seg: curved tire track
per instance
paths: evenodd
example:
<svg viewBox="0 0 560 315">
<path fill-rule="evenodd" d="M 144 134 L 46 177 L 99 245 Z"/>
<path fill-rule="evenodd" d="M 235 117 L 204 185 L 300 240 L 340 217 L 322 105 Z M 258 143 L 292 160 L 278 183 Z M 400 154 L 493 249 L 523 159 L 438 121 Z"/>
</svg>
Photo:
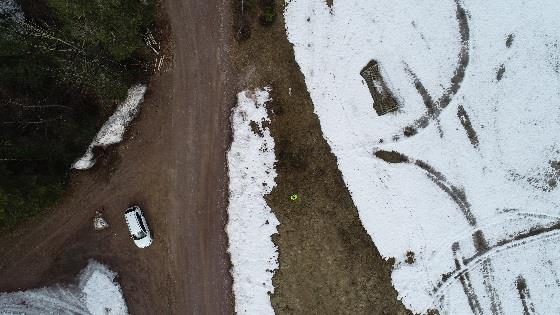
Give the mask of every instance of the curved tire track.
<svg viewBox="0 0 560 315">
<path fill-rule="evenodd" d="M 449 87 L 444 92 L 435 102 L 421 81 L 410 67 L 405 63 L 405 70 L 411 77 L 418 92 L 422 98 L 427 110 L 425 114 L 403 129 L 404 130 L 414 130 L 423 129 L 429 126 L 432 121 L 437 119 L 441 113 L 450 103 L 459 90 L 464 79 L 465 75 L 470 59 L 470 30 L 467 12 L 464 8 L 459 0 L 455 0 L 456 6 L 456 18 L 458 22 L 458 26 L 461 40 L 461 47 L 458 56 L 458 62 L 455 68 L 454 74 L 450 81 Z M 411 133 L 403 131 L 402 136 L 410 137 L 419 133 L 417 132 Z M 392 142 L 397 142 L 401 135 L 391 138 Z"/>
<path fill-rule="evenodd" d="M 435 306 L 443 294 L 444 295 L 450 286 L 456 282 L 460 278 L 462 274 L 469 272 L 481 264 L 488 259 L 500 254 L 502 251 L 506 251 L 510 249 L 526 246 L 541 241 L 549 241 L 560 237 L 560 221 L 552 225 L 544 227 L 514 236 L 514 237 L 500 241 L 496 245 L 489 247 L 486 251 L 480 252 L 469 258 L 464 259 L 462 268 L 453 270 L 445 280 L 439 283 L 434 289 L 433 298 L 434 304 Z"/>
<path fill-rule="evenodd" d="M 476 227 L 477 221 L 475 216 L 471 210 L 470 204 L 463 189 L 448 181 L 446 177 L 440 172 L 436 170 L 429 164 L 421 160 L 416 160 L 398 152 L 394 151 L 389 152 L 389 151 L 378 150 L 373 154 L 377 157 L 389 163 L 404 163 L 416 166 L 424 171 L 429 179 L 441 190 L 449 196 L 451 200 L 455 203 L 470 226 Z"/>
</svg>

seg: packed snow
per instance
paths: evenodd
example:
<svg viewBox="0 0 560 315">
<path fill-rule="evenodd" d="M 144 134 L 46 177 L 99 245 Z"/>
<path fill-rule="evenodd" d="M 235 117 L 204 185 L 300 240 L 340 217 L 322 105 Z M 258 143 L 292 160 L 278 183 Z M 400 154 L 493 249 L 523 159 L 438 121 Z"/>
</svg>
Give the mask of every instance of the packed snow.
<svg viewBox="0 0 560 315">
<path fill-rule="evenodd" d="M 276 172 L 274 168 L 275 159 L 274 141 L 265 123 L 269 121 L 266 104 L 269 100 L 269 88 L 246 91 L 237 94 L 238 104 L 234 109 L 231 118 L 233 133 L 233 142 L 227 156 L 229 171 L 229 204 L 228 208 L 229 220 L 226 228 L 229 239 L 229 251 L 232 263 L 233 289 L 235 300 L 235 309 L 237 314 L 274 314 L 269 295 L 274 292 L 272 277 L 278 266 L 277 257 L 277 249 L 270 237 L 277 232 L 278 221 L 263 197 L 270 193 L 275 184 Z"/>
<path fill-rule="evenodd" d="M 3 15 L 19 20 L 23 19 L 23 13 L 20 6 L 16 2 L 15 0 L 3 0 L 0 4 L 0 18 Z"/>
<path fill-rule="evenodd" d="M 50 287 L 10 293 L 0 293 L 0 314 L 24 314 L 28 315 L 61 314 L 106 315 L 113 315 L 128 314 L 128 310 L 119 285 L 115 280 L 116 274 L 103 265 L 91 260 L 88 265 L 79 275 L 77 285 L 57 285 Z"/>
<path fill-rule="evenodd" d="M 287 33 L 302 71 L 324 134 L 333 151 L 364 226 L 384 257 L 396 259 L 391 279 L 405 306 L 419 314 L 435 308 L 442 314 L 560 314 L 560 190 L 557 186 L 560 177 L 560 2 L 553 0 L 516 1 L 445 0 L 407 1 L 356 0 L 336 1 L 330 8 L 324 0 L 286 0 L 285 16 Z M 399 103 L 399 111 L 380 116 L 373 110 L 372 95 L 359 72 L 372 60 L 378 61 L 385 82 Z M 380 157 L 391 151 L 399 158 L 388 163 Z"/>
<path fill-rule="evenodd" d="M 72 167 L 75 169 L 82 170 L 91 168 L 95 163 L 95 157 L 93 151 L 94 147 L 106 147 L 121 142 L 128 125 L 135 117 L 143 100 L 147 87 L 148 86 L 139 84 L 132 86 L 128 91 L 127 99 L 119 105 L 111 117 L 106 121 L 97 134 L 83 156 L 74 163 Z"/>
</svg>

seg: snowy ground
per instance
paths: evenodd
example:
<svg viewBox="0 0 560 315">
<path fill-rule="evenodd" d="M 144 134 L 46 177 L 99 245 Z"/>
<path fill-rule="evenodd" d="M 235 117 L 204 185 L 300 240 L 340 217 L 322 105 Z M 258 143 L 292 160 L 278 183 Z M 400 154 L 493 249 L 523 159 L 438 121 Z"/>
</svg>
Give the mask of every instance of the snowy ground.
<svg viewBox="0 0 560 315">
<path fill-rule="evenodd" d="M 125 302 L 119 285 L 114 280 L 116 274 L 112 272 L 106 267 L 94 261 L 90 261 L 88 265 L 79 275 L 77 285 L 61 286 L 57 285 L 51 287 L 11 293 L 0 293 L 0 314 L 24 314 L 29 315 L 62 314 L 107 315 L 111 315 L 128 314 L 127 307 Z"/>
<path fill-rule="evenodd" d="M 277 249 L 270 237 L 276 233 L 279 222 L 266 203 L 264 197 L 274 188 L 276 173 L 274 167 L 275 160 L 274 141 L 265 122 L 269 122 L 266 103 L 269 99 L 268 88 L 254 91 L 245 91 L 238 94 L 238 104 L 233 111 L 232 116 L 233 140 L 231 148 L 227 155 L 229 171 L 229 221 L 226 229 L 229 237 L 229 250 L 232 262 L 233 288 L 235 299 L 235 309 L 237 314 L 274 314 L 268 294 L 274 292 L 272 277 L 278 266 L 277 257 Z"/>
<path fill-rule="evenodd" d="M 96 147 L 106 147 L 121 142 L 127 127 L 137 114 L 139 107 L 143 100 L 147 87 L 139 84 L 131 87 L 128 91 L 127 99 L 119 105 L 113 114 L 100 129 L 83 156 L 73 164 L 72 168 L 81 170 L 91 168 L 95 163 L 95 158 L 92 150 Z"/>
<path fill-rule="evenodd" d="M 358 208 L 363 224 L 383 256 L 397 258 L 392 280 L 405 305 L 417 313 L 436 308 L 443 314 L 560 314 L 560 191 L 557 187 L 560 177 L 560 2 L 553 0 L 514 1 L 438 0 L 389 2 L 385 1 L 334 0 L 334 6 L 328 7 L 325 0 L 292 0 L 287 2 L 285 14 L 288 37 L 294 46 L 296 59 L 302 70 L 325 136 L 337 158 L 346 183 Z M 380 116 L 373 110 L 372 97 L 359 72 L 372 60 L 378 61 L 385 81 L 400 105 L 399 111 Z M 377 157 L 384 151 L 399 152 L 400 163 L 389 163 Z"/>
</svg>

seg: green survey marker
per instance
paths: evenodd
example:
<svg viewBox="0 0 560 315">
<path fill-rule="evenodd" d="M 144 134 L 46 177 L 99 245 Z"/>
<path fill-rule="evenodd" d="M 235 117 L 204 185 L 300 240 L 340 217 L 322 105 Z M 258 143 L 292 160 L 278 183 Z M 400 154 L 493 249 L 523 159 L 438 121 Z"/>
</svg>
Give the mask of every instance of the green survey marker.
<svg viewBox="0 0 560 315">
<path fill-rule="evenodd" d="M 298 199 L 298 194 L 292 194 L 290 197 L 291 200 L 294 201 Z"/>
</svg>

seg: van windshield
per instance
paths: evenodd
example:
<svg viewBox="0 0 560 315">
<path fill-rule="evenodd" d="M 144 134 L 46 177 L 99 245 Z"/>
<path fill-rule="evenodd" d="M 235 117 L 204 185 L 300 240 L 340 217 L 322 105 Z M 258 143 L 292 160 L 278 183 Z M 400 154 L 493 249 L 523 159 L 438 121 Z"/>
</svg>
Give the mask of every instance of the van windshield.
<svg viewBox="0 0 560 315">
<path fill-rule="evenodd" d="M 137 233 L 132 235 L 133 239 L 136 240 L 140 240 L 144 238 L 145 236 L 146 238 L 146 233 L 144 231 L 140 231 Z"/>
</svg>

